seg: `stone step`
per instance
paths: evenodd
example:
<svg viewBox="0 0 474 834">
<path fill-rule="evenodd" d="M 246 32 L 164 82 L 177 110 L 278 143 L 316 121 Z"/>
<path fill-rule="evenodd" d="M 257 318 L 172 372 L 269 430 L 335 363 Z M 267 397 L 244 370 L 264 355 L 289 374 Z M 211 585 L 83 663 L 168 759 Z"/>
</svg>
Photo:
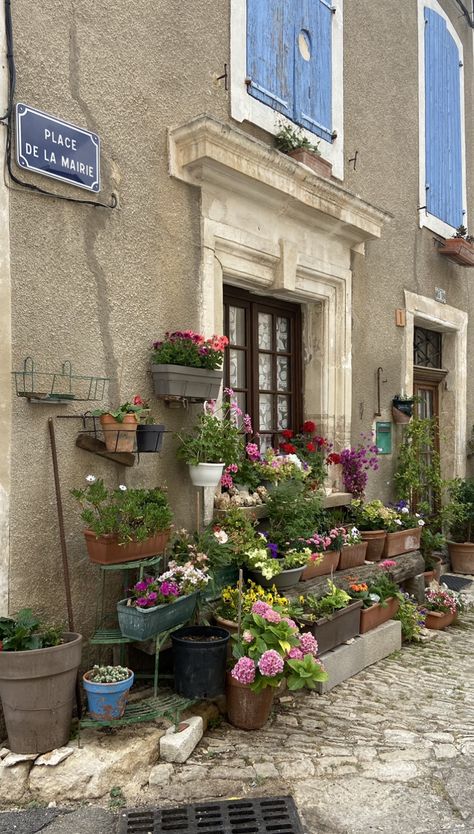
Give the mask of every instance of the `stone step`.
<svg viewBox="0 0 474 834">
<path fill-rule="evenodd" d="M 327 681 L 316 685 L 316 691 L 320 694 L 326 693 L 344 681 L 354 676 L 367 667 L 383 659 L 392 653 L 401 649 L 401 622 L 393 620 L 389 621 L 370 631 L 353 639 L 353 641 L 342 645 L 324 654 L 320 658 L 329 676 Z"/>
</svg>

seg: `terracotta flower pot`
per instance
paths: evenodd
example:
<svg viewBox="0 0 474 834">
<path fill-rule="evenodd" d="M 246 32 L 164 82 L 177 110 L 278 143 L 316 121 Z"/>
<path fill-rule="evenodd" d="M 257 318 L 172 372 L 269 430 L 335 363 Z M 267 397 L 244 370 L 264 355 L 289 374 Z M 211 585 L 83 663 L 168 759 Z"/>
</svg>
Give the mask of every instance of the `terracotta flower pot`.
<svg viewBox="0 0 474 834">
<path fill-rule="evenodd" d="M 270 686 L 257 693 L 253 692 L 248 685 L 237 682 L 229 672 L 226 679 L 227 711 L 227 716 L 230 723 L 237 728 L 247 730 L 254 730 L 262 728 L 268 719 L 271 709 L 275 690 Z"/>
<path fill-rule="evenodd" d="M 386 532 L 383 530 L 376 530 L 374 531 L 361 531 L 361 536 L 362 540 L 367 542 L 366 561 L 376 562 L 381 560 L 383 554 L 386 536 Z"/>
<path fill-rule="evenodd" d="M 138 426 L 137 419 L 135 414 L 126 414 L 122 422 L 117 421 L 111 414 L 104 414 L 100 416 L 100 423 L 103 431 L 104 441 L 107 450 L 111 452 L 133 452 L 135 447 L 136 435 Z"/>
<path fill-rule="evenodd" d="M 308 150 L 304 148 L 296 148 L 287 152 L 287 155 L 309 167 L 322 177 L 330 178 L 332 174 L 332 164 L 321 157 L 320 155 Z"/>
<path fill-rule="evenodd" d="M 317 561 L 311 562 L 305 567 L 299 581 L 307 581 L 318 576 L 329 575 L 338 568 L 340 556 L 340 551 L 329 550 L 322 554 L 323 558 L 319 563 Z"/>
<path fill-rule="evenodd" d="M 362 541 L 361 543 L 342 547 L 339 563 L 338 570 L 348 570 L 363 565 L 365 561 L 368 544 L 367 541 Z"/>
<path fill-rule="evenodd" d="M 434 630 L 439 630 L 452 624 L 456 616 L 453 612 L 446 613 L 434 611 L 428 611 L 426 616 L 425 627 Z"/>
<path fill-rule="evenodd" d="M 119 544 L 118 537 L 113 534 L 108 534 L 97 537 L 93 531 L 86 529 L 84 533 L 88 553 L 90 561 L 96 564 L 118 564 L 154 556 L 164 552 L 170 537 L 170 530 L 162 531 L 143 541 L 138 542 L 132 541 L 125 544 Z"/>
<path fill-rule="evenodd" d="M 226 619 L 214 614 L 213 618 L 217 625 L 227 630 L 231 634 L 236 634 L 238 631 L 238 623 L 235 621 Z"/>
<path fill-rule="evenodd" d="M 447 257 L 459 265 L 467 267 L 474 267 L 474 245 L 462 238 L 451 238 L 444 241 L 443 246 L 438 250 L 440 254 Z"/>
<path fill-rule="evenodd" d="M 448 551 L 451 563 L 452 572 L 456 573 L 472 575 L 474 572 L 474 543 L 467 542 L 463 543 L 448 542 Z"/>
<path fill-rule="evenodd" d="M 420 546 L 422 527 L 404 529 L 391 533 L 387 533 L 383 553 L 383 558 L 390 558 L 394 556 L 413 551 L 418 550 Z"/>
<path fill-rule="evenodd" d="M 393 618 L 397 612 L 400 604 L 398 599 L 394 598 L 387 598 L 385 607 L 378 603 L 368 608 L 361 608 L 360 615 L 360 633 L 364 634 Z"/>
</svg>

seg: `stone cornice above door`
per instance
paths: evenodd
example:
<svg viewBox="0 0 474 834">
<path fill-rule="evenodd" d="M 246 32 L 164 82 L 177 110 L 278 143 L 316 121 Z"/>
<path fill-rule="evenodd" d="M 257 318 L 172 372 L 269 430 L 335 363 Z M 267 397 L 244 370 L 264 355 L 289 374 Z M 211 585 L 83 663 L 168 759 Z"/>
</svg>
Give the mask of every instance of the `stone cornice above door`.
<svg viewBox="0 0 474 834">
<path fill-rule="evenodd" d="M 222 123 L 210 116 L 202 115 L 181 126 L 169 129 L 170 174 L 177 178 L 196 186 L 213 185 L 249 196 L 261 203 L 278 203 L 281 211 L 282 201 L 289 216 L 300 218 L 305 223 L 349 242 L 351 248 L 371 239 L 380 238 L 383 225 L 392 216 L 343 188 L 336 182 L 322 177 L 269 145 L 230 125 Z"/>
</svg>

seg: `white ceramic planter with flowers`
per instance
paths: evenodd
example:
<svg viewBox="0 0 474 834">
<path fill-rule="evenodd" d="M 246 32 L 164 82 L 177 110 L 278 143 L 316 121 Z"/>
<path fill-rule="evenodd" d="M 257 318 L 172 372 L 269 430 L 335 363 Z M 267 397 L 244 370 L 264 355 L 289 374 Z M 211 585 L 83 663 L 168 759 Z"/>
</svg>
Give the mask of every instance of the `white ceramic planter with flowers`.
<svg viewBox="0 0 474 834">
<path fill-rule="evenodd" d="M 244 434 L 252 431 L 250 417 L 242 414 L 232 389 L 225 389 L 222 405 L 217 409 L 214 401 L 205 402 L 203 409 L 191 431 L 177 435 L 179 443 L 177 457 L 187 463 L 191 480 L 196 487 L 216 488 L 220 482 L 225 467 L 235 467 L 242 455 Z"/>
</svg>

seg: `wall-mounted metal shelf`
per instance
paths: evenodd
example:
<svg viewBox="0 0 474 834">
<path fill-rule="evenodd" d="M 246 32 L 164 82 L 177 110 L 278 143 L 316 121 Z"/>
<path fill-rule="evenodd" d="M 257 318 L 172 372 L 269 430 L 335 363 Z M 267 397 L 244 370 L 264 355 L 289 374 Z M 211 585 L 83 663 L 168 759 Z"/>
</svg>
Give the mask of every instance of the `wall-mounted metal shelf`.
<svg viewBox="0 0 474 834">
<path fill-rule="evenodd" d="M 67 361 L 62 364 L 60 371 L 54 372 L 38 371 L 32 357 L 27 357 L 23 363 L 23 369 L 12 372 L 15 382 L 17 396 L 25 398 L 32 403 L 43 404 L 65 404 L 72 401 L 98 401 L 104 398 L 106 384 L 110 378 L 74 374 L 71 363 Z"/>
</svg>

